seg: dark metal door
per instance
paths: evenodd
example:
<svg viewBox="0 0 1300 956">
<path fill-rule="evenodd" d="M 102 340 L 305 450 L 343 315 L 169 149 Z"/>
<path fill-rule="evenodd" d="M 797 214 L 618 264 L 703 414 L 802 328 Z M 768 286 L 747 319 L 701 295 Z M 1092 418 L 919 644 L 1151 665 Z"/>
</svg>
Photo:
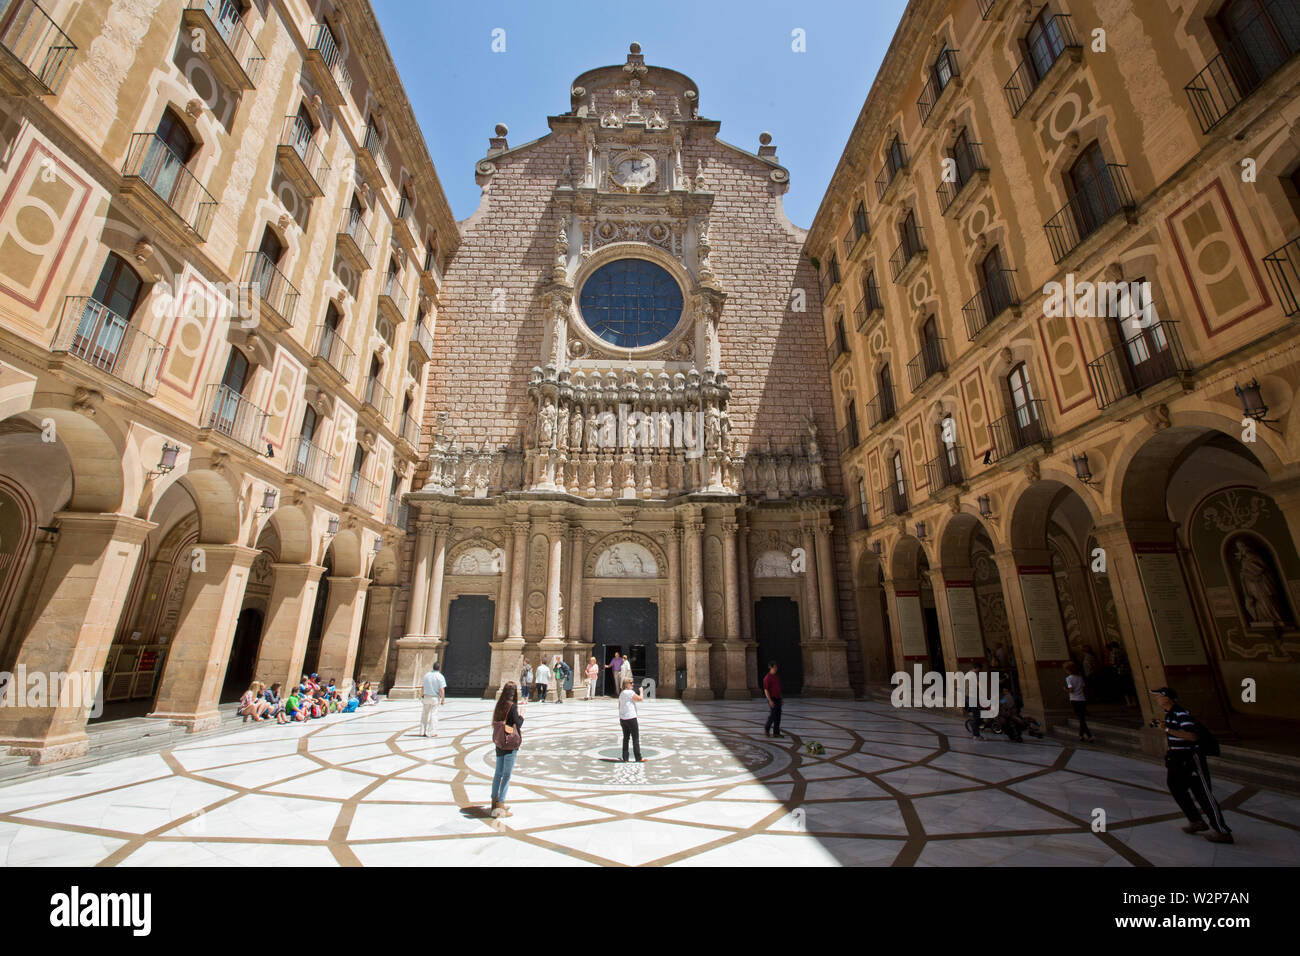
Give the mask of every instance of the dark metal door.
<svg viewBox="0 0 1300 956">
<path fill-rule="evenodd" d="M 797 695 L 802 692 L 803 674 L 800 634 L 799 605 L 788 597 L 765 597 L 755 603 L 755 628 L 758 646 L 758 672 L 760 684 L 769 671 L 769 662 L 776 661 L 783 696 Z"/>
<path fill-rule="evenodd" d="M 489 684 L 491 660 L 491 643 L 494 621 L 494 602 L 490 597 L 478 595 L 461 595 L 449 604 L 446 644 L 443 650 L 442 672 L 447 684 L 447 695 L 481 697 Z"/>
<path fill-rule="evenodd" d="M 616 696 L 618 691 L 613 682 L 612 672 L 604 667 L 617 651 L 631 661 L 634 680 L 639 690 L 641 679 L 648 677 L 657 682 L 659 678 L 657 654 L 658 620 L 658 607 L 649 598 L 605 598 L 594 604 L 593 625 L 594 653 L 603 670 L 599 685 L 609 695 Z"/>
</svg>

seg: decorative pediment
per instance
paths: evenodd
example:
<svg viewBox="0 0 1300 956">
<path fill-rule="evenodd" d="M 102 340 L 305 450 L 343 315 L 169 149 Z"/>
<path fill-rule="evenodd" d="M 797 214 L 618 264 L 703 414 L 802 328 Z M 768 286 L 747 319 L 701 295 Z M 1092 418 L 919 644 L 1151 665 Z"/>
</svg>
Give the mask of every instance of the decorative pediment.
<svg viewBox="0 0 1300 956">
<path fill-rule="evenodd" d="M 653 578 L 663 576 L 666 562 L 663 550 L 650 536 L 633 531 L 623 530 L 606 536 L 593 548 L 586 564 L 586 576 L 605 578 Z"/>
<path fill-rule="evenodd" d="M 754 577 L 759 578 L 792 578 L 796 576 L 793 567 L 790 554 L 776 550 L 763 551 L 754 563 Z"/>
<path fill-rule="evenodd" d="M 501 574 L 504 556 L 502 550 L 490 541 L 476 539 L 455 549 L 450 557 L 450 575 L 480 576 Z"/>
</svg>

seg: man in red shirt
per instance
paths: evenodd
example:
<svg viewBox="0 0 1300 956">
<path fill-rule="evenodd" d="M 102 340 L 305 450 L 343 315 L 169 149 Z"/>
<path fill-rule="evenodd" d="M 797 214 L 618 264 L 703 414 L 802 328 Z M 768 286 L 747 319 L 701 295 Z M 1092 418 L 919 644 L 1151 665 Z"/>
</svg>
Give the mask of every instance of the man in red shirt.
<svg viewBox="0 0 1300 956">
<path fill-rule="evenodd" d="M 774 660 L 769 665 L 769 672 L 764 678 L 763 683 L 764 693 L 769 705 L 769 715 L 765 727 L 765 736 L 783 737 L 780 728 L 782 705 L 782 694 L 781 683 L 777 673 L 777 664 Z"/>
</svg>

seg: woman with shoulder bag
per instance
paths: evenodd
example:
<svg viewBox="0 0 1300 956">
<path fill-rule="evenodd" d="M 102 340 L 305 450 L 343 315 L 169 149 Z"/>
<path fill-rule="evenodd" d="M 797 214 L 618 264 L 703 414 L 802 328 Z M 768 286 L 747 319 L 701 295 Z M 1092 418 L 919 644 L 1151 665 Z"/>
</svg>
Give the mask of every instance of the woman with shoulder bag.
<svg viewBox="0 0 1300 956">
<path fill-rule="evenodd" d="M 521 728 L 523 720 L 518 707 L 518 690 L 515 682 L 507 682 L 497 700 L 493 715 L 493 738 L 496 754 L 496 766 L 491 793 L 491 814 L 494 818 L 513 816 L 505 799 L 517 752 L 522 743 Z"/>
</svg>

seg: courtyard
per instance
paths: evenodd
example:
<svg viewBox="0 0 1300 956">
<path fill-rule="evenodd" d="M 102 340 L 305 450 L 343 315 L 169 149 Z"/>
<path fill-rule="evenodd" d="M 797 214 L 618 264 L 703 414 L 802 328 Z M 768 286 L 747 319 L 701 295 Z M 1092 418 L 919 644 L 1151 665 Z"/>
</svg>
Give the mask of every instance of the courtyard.
<svg viewBox="0 0 1300 956">
<path fill-rule="evenodd" d="M 1216 779 L 1214 787 L 1236 836 L 1236 845 L 1215 845 L 1180 832 L 1182 817 L 1165 789 L 1163 768 L 1154 763 L 1049 741 L 971 740 L 957 719 L 930 711 L 898 710 L 883 703 L 797 699 L 788 700 L 782 739 L 764 738 L 762 701 L 689 703 L 660 699 L 641 704 L 643 764 L 621 763 L 616 704 L 610 699 L 527 706 L 524 742 L 510 787 L 511 818 L 493 820 L 486 812 L 493 768 L 490 701 L 451 698 L 441 712 L 437 738 L 419 735 L 420 703 L 388 700 L 359 712 L 296 725 L 253 724 L 162 751 L 0 788 L 0 862 L 7 866 L 168 866 L 713 865 L 1108 866 L 1251 867 L 1300 865 L 1300 799 Z M 1105 813 L 1105 832 L 1093 832 L 1098 808 Z M 823 756 L 806 752 L 810 740 L 823 744 Z"/>
</svg>

